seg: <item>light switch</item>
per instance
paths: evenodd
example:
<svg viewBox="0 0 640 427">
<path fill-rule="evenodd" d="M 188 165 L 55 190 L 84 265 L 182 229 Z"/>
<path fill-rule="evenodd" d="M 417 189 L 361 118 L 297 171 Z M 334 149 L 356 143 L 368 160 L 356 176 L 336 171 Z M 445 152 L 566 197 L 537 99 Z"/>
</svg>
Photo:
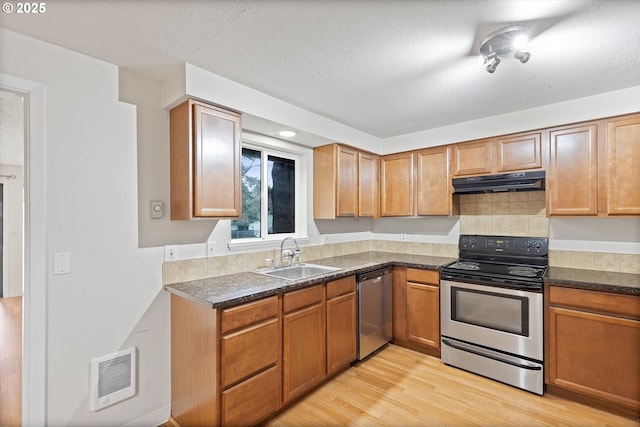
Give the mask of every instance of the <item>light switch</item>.
<svg viewBox="0 0 640 427">
<path fill-rule="evenodd" d="M 53 272 L 54 275 L 65 274 L 70 274 L 71 252 L 65 252 L 63 253 L 54 253 Z"/>
<path fill-rule="evenodd" d="M 150 204 L 151 214 L 151 218 L 154 219 L 158 219 L 163 217 L 163 202 L 161 201 L 151 201 Z"/>
</svg>

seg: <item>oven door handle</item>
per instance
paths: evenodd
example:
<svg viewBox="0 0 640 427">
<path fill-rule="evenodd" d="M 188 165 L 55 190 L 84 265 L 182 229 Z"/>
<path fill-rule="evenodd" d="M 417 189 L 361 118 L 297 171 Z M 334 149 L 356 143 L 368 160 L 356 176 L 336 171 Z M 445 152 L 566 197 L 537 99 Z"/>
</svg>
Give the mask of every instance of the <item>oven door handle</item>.
<svg viewBox="0 0 640 427">
<path fill-rule="evenodd" d="M 458 350 L 471 353 L 515 366 L 521 368 L 531 370 L 542 370 L 542 365 L 537 363 L 530 362 L 521 358 L 504 354 L 467 343 L 463 343 L 458 341 L 455 342 L 446 338 L 442 338 L 442 343 Z"/>
</svg>

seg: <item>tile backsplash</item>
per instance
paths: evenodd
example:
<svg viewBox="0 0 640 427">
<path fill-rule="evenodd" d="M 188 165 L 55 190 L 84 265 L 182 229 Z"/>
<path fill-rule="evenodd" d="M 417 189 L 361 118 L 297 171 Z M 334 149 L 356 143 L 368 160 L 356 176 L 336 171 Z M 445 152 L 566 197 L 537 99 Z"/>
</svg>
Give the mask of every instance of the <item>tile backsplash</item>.
<svg viewBox="0 0 640 427">
<path fill-rule="evenodd" d="M 545 199 L 545 191 L 533 191 L 468 195 L 459 195 L 460 217 L 460 234 L 472 234 L 549 237 L 549 220 L 546 216 Z M 278 249 L 250 252 L 203 258 L 165 262 L 163 266 L 163 283 L 167 284 L 247 271 L 266 267 L 268 258 L 279 259 Z M 351 242 L 304 246 L 301 261 L 306 262 L 336 256 L 369 251 L 375 251 L 425 255 L 454 258 L 458 257 L 458 244 L 443 244 L 386 240 L 363 240 Z M 549 250 L 549 266 L 640 274 L 640 255 L 611 253 Z"/>
<path fill-rule="evenodd" d="M 248 271 L 268 267 L 267 258 L 279 259 L 278 249 L 264 251 L 250 252 L 203 258 L 164 262 L 163 267 L 163 283 L 168 284 Z M 456 258 L 458 254 L 457 244 L 442 244 L 415 242 L 403 242 L 387 240 L 365 240 L 352 242 L 305 246 L 301 248 L 303 253 L 300 259 L 304 262 L 330 257 L 370 251 L 390 252 Z"/>
<path fill-rule="evenodd" d="M 516 192 L 459 195 L 460 215 L 460 234 L 466 234 L 524 236 L 549 237 L 549 220 L 546 216 L 545 191 L 531 191 L 529 192 Z"/>
</svg>

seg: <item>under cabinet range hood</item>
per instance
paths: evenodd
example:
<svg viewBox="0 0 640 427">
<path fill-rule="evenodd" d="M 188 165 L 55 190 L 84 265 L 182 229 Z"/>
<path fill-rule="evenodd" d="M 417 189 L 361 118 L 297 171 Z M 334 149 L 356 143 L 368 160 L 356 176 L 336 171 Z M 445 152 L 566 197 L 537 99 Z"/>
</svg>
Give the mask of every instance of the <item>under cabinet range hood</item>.
<svg viewBox="0 0 640 427">
<path fill-rule="evenodd" d="M 545 190 L 545 171 L 529 171 L 527 172 L 516 172 L 505 174 L 480 176 L 461 178 L 456 178 L 452 180 L 453 187 L 456 194 L 465 194 L 484 193 L 514 191 L 534 191 Z"/>
</svg>

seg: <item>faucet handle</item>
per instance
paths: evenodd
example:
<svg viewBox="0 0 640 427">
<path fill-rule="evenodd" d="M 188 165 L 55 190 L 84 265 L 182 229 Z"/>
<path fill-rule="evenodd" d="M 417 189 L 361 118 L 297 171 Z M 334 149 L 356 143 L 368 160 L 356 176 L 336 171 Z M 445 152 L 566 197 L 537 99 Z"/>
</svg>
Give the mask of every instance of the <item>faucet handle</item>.
<svg viewBox="0 0 640 427">
<path fill-rule="evenodd" d="M 296 264 L 300 264 L 300 259 L 302 252 L 303 251 L 299 249 L 295 249 L 293 253 L 295 258 L 295 262 Z"/>
</svg>

